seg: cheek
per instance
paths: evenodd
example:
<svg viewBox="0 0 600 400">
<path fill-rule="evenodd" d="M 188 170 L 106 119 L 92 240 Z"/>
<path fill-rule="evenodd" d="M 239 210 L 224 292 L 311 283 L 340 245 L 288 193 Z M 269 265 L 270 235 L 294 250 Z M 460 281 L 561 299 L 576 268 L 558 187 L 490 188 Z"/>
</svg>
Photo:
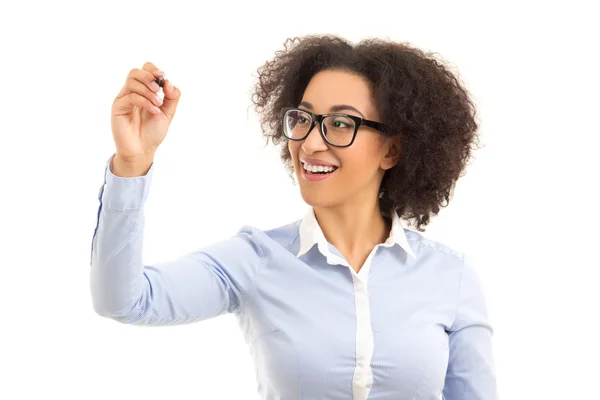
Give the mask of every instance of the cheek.
<svg viewBox="0 0 600 400">
<path fill-rule="evenodd" d="M 365 166 L 369 164 L 369 155 L 359 144 L 359 146 L 347 148 L 343 153 L 341 153 L 339 158 L 344 168 L 351 173 L 355 173 L 360 171 L 364 171 Z"/>
<path fill-rule="evenodd" d="M 300 145 L 299 142 L 289 141 L 288 142 L 288 149 L 290 153 L 291 157 L 292 165 L 293 163 L 294 168 L 296 168 L 298 154 Z"/>
<path fill-rule="evenodd" d="M 370 133 L 365 135 L 361 138 L 361 144 L 360 148 L 362 149 L 364 154 L 364 158 L 368 160 L 371 164 L 380 162 L 385 152 L 386 147 L 386 143 L 383 142 L 381 137 L 377 134 L 372 134 Z"/>
<path fill-rule="evenodd" d="M 288 149 L 291 155 L 293 160 L 297 159 L 296 158 L 297 152 L 297 147 L 298 143 L 294 142 L 295 141 L 288 140 Z"/>
<path fill-rule="evenodd" d="M 377 150 L 372 143 L 361 143 L 354 148 L 350 147 L 340 158 L 345 170 L 344 176 L 350 179 L 359 180 L 370 179 L 379 169 L 380 158 Z"/>
</svg>

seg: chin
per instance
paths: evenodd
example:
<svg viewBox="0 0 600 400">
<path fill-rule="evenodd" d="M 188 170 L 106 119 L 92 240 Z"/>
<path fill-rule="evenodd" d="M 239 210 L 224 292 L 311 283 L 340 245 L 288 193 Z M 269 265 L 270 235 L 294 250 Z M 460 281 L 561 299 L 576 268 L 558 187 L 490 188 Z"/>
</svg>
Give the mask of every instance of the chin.
<svg viewBox="0 0 600 400">
<path fill-rule="evenodd" d="M 327 194 L 327 192 L 322 190 L 312 189 L 303 188 L 301 184 L 300 193 L 301 191 L 301 196 L 305 203 L 312 207 L 330 207 L 335 204 L 335 200 L 331 196 Z"/>
<path fill-rule="evenodd" d="M 300 175 L 296 169 L 296 177 L 302 199 L 310 206 L 315 207 L 330 207 L 338 203 L 336 196 L 331 191 L 335 185 L 332 186 L 329 182 L 314 182 L 308 181 Z"/>
</svg>

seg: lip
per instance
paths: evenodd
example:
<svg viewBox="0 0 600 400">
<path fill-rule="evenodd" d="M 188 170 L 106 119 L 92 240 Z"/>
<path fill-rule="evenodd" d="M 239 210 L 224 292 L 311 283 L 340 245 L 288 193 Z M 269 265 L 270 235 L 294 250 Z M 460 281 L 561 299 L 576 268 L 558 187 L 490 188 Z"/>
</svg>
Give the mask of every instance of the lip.
<svg viewBox="0 0 600 400">
<path fill-rule="evenodd" d="M 322 166 L 329 166 L 338 167 L 340 166 L 330 163 L 326 162 L 321 160 L 309 158 L 301 158 L 300 160 L 301 164 L 303 163 L 307 163 L 311 165 Z"/>
</svg>

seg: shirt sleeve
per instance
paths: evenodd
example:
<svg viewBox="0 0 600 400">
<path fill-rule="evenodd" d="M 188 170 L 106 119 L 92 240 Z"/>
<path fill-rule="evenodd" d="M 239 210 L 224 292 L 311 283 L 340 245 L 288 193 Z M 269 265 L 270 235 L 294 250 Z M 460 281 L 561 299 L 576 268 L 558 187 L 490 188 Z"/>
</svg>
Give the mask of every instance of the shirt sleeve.
<svg viewBox="0 0 600 400">
<path fill-rule="evenodd" d="M 168 262 L 145 265 L 142 260 L 144 220 L 143 207 L 148 195 L 154 167 L 154 162 L 145 176 L 128 178 L 114 176 L 110 168 L 113 155 L 108 161 L 105 170 L 105 179 L 98 196 L 100 202 L 96 227 L 92 239 L 90 284 L 93 307 L 96 313 L 123 323 L 139 325 L 172 325 L 196 322 L 240 309 L 247 295 L 253 288 L 254 281 L 262 264 L 265 260 L 263 247 L 255 238 L 260 231 L 253 227 L 245 226 L 234 236 Z"/>
<path fill-rule="evenodd" d="M 448 331 L 449 339 L 449 359 L 443 394 L 443 400 L 497 400 L 497 394 L 495 365 L 492 344 L 493 328 L 488 318 L 487 307 L 478 275 L 469 256 L 464 254 L 463 259 L 464 264 L 462 280 L 460 285 L 456 319 Z"/>
</svg>

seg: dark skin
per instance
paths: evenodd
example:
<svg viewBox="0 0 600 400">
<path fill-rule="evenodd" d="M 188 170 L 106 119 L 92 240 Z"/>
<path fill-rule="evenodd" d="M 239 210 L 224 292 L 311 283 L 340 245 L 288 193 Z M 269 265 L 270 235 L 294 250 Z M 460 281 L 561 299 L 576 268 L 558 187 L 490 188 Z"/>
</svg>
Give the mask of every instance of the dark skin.
<svg viewBox="0 0 600 400">
<path fill-rule="evenodd" d="M 316 218 L 327 240 L 336 247 L 356 272 L 360 271 L 365 261 L 376 245 L 384 242 L 389 237 L 391 226 L 381 215 L 378 198 L 379 188 L 385 171 L 391 168 L 397 163 L 399 156 L 398 146 L 371 127 L 360 126 L 355 141 L 349 148 L 338 148 L 330 146 L 322 139 L 319 126 L 315 127 L 304 141 L 289 141 L 288 145 L 303 199 L 314 208 Z M 311 104 L 310 108 L 300 103 L 300 108 L 319 114 L 329 113 L 332 106 L 341 104 L 350 105 L 357 110 L 338 111 L 379 122 L 379 115 L 371 97 L 371 93 L 367 82 L 360 76 L 343 71 L 327 70 L 314 75 L 306 88 L 302 101 Z M 309 181 L 303 177 L 301 161 L 305 156 L 338 166 L 338 169 L 327 178 L 320 181 Z"/>
</svg>

